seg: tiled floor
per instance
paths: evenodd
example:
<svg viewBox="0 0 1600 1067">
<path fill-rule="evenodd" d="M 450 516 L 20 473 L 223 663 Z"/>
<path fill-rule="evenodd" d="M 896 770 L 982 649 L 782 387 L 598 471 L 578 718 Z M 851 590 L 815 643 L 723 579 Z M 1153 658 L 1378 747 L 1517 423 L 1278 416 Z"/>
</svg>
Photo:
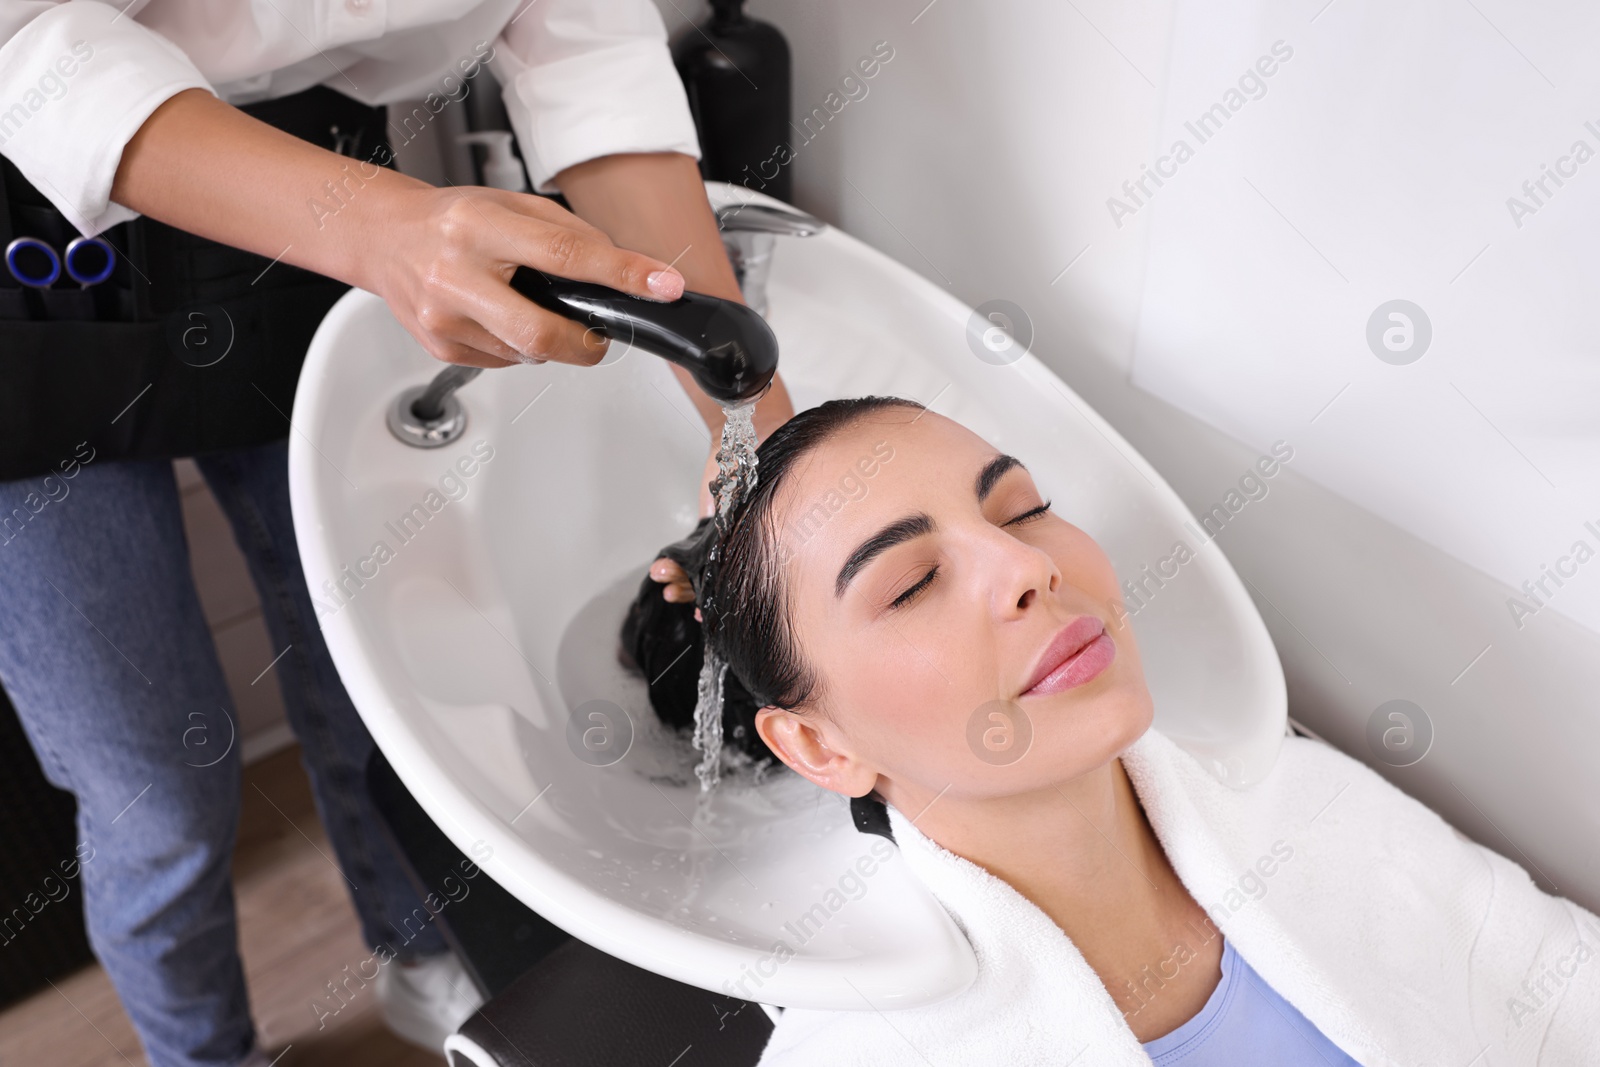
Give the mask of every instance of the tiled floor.
<svg viewBox="0 0 1600 1067">
<path fill-rule="evenodd" d="M 380 1021 L 369 985 L 320 1029 L 312 1001 L 347 964 L 354 966 L 369 957 L 340 874 L 330 861 L 331 850 L 317 818 L 296 745 L 246 768 L 240 838 L 234 865 L 242 951 L 258 1033 L 278 1067 L 439 1067 L 444 1061 L 391 1035 Z M 51 1067 L 148 1067 L 133 1031 L 102 969 L 92 965 L 0 1013 L 0 1064 L 34 1064 Z"/>
</svg>

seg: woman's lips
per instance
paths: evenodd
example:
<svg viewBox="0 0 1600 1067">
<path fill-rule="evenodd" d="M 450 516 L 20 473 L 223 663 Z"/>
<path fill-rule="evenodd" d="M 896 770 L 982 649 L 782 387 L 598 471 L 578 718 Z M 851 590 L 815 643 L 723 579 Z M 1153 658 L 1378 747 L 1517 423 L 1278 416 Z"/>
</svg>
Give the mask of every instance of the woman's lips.
<svg viewBox="0 0 1600 1067">
<path fill-rule="evenodd" d="M 1112 663 L 1116 655 L 1115 644 L 1106 632 L 1103 621 L 1094 616 L 1085 615 L 1078 618 L 1058 633 L 1044 652 L 1031 678 L 1031 683 L 1020 696 L 1044 696 L 1062 692 L 1086 683 L 1099 675 Z"/>
</svg>

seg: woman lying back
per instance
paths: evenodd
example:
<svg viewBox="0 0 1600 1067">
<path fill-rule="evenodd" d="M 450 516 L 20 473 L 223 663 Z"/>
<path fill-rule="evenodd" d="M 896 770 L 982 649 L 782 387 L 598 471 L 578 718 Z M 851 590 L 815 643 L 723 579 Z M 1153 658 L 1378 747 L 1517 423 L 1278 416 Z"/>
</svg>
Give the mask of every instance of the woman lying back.
<svg viewBox="0 0 1600 1067">
<path fill-rule="evenodd" d="M 1587 1064 L 1600 1048 L 1600 967 L 1575 967 L 1556 994 L 1523 984 L 1548 960 L 1589 958 L 1600 923 L 1580 906 L 1541 893 L 1517 865 L 1467 840 L 1371 770 L 1319 741 L 1288 737 L 1267 780 L 1245 791 L 1227 788 L 1160 732 L 1112 563 L 1090 535 L 1050 508 L 1024 465 L 956 423 L 905 400 L 873 397 L 830 402 L 797 415 L 760 446 L 758 487 L 736 515 L 710 589 L 702 588 L 709 526 L 658 561 L 631 617 L 623 639 L 649 678 L 704 636 L 729 664 L 726 734 L 755 756 L 770 755 L 828 791 L 885 801 L 901 852 L 974 943 L 980 975 L 966 992 L 929 1008 L 856 1012 L 785 1011 L 762 1064 L 1164 1063 L 1285 1065 L 1467 1063 L 1490 1047 L 1489 1063 Z M 664 718 L 680 723 L 692 705 L 697 664 L 662 676 L 651 696 Z M 1032 732 L 1021 758 L 998 759 L 973 740 L 973 721 Z M 1270 892 L 1240 896 L 1241 875 L 1270 868 Z"/>
</svg>

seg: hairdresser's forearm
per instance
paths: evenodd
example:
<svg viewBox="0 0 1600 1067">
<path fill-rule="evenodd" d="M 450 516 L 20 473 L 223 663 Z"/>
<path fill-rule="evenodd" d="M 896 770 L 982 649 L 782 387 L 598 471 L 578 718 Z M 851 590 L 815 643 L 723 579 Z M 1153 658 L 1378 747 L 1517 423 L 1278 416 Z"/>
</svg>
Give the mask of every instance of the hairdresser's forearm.
<svg viewBox="0 0 1600 1067">
<path fill-rule="evenodd" d="M 200 89 L 181 91 L 158 108 L 125 147 L 112 189 L 113 201 L 186 231 L 320 273 L 377 292 L 373 270 L 384 251 L 370 246 L 371 235 L 384 232 L 382 226 L 359 225 L 359 217 L 382 213 L 397 191 L 426 186 L 416 179 L 327 151 L 259 121 Z"/>
<path fill-rule="evenodd" d="M 575 213 L 606 233 L 616 244 L 674 264 L 688 289 L 743 302 L 738 284 L 725 252 L 715 218 L 709 206 L 696 163 L 691 157 L 677 153 L 613 154 L 564 169 L 553 178 Z M 763 438 L 794 414 L 784 383 L 779 377 L 756 407 L 757 433 Z M 708 426 L 719 432 L 724 418 L 721 406 L 701 391 L 687 372 L 675 366 L 673 370 Z"/>
<path fill-rule="evenodd" d="M 178 93 L 154 112 L 126 147 L 113 185 L 114 200 L 184 230 L 345 281 L 383 297 L 396 318 L 435 359 L 481 367 L 504 366 L 511 362 L 552 360 L 588 366 L 603 354 L 583 325 L 538 307 L 507 285 L 520 265 L 654 299 L 677 300 L 685 281 L 665 262 L 618 247 L 597 229 L 545 198 L 481 187 L 438 188 L 382 167 L 387 159 L 353 160 L 304 142 L 257 121 L 200 90 Z"/>
</svg>

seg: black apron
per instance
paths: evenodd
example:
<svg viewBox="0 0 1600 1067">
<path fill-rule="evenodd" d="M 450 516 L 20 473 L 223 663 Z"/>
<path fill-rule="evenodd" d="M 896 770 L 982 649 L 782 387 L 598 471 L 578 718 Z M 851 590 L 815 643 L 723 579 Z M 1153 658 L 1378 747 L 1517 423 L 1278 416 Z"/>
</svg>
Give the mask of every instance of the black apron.
<svg viewBox="0 0 1600 1067">
<path fill-rule="evenodd" d="M 101 235 L 117 250 L 116 270 L 108 282 L 85 288 L 63 275 L 48 291 L 24 287 L 0 264 L 0 481 L 57 472 L 87 444 L 97 461 L 107 458 L 170 458 L 267 443 L 287 436 L 298 375 L 311 337 L 347 284 L 140 217 L 113 227 Z M 362 160 L 389 160 L 385 107 L 371 108 L 320 85 L 296 95 L 241 107 L 244 112 L 302 139 Z M 78 232 L 9 162 L 0 158 L 0 249 L 17 236 L 35 236 L 61 253 Z M 204 167 L 204 148 L 197 148 L 194 165 Z"/>
</svg>

